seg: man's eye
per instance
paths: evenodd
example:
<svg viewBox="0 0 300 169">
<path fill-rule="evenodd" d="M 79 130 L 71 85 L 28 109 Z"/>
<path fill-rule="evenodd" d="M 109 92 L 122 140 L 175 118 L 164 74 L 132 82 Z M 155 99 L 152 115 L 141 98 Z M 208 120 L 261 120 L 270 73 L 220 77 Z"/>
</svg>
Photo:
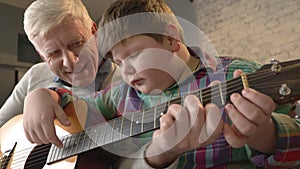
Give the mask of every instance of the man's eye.
<svg viewBox="0 0 300 169">
<path fill-rule="evenodd" d="M 60 51 L 58 50 L 50 53 L 49 53 L 47 58 L 56 58 L 58 55 L 59 57 Z"/>
<path fill-rule="evenodd" d="M 77 41 L 73 43 L 70 45 L 70 48 L 73 49 L 83 46 L 84 42 L 82 41 Z"/>
</svg>

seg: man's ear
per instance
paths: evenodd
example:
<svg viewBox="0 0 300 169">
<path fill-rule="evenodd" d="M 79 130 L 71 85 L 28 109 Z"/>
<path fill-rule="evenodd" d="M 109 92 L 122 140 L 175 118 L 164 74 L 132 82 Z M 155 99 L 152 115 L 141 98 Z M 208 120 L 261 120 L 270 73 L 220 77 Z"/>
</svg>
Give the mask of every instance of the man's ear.
<svg viewBox="0 0 300 169">
<path fill-rule="evenodd" d="M 36 51 L 44 62 L 47 62 L 46 58 L 42 55 L 41 54 L 37 49 L 35 49 Z"/>
<path fill-rule="evenodd" d="M 94 21 L 92 27 L 92 34 L 95 34 L 97 31 L 97 25 Z"/>
</svg>

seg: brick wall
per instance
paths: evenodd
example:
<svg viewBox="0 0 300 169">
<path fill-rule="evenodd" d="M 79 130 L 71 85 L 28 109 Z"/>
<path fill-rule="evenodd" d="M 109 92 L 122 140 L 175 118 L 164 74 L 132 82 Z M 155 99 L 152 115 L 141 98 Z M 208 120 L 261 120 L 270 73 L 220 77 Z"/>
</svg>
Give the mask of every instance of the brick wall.
<svg viewBox="0 0 300 169">
<path fill-rule="evenodd" d="M 268 63 L 271 58 L 282 60 L 280 61 L 300 58 L 300 0 L 193 0 L 196 8 L 198 26 L 208 37 L 220 55 L 232 55 L 252 58 L 263 63 Z"/>
</svg>

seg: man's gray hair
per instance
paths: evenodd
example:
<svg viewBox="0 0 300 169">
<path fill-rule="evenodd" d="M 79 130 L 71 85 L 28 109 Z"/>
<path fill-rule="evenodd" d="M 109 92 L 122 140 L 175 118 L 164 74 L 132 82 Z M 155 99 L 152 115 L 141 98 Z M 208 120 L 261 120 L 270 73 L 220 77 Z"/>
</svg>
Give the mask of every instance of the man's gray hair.
<svg viewBox="0 0 300 169">
<path fill-rule="evenodd" d="M 48 31 L 62 22 L 66 16 L 72 16 L 79 19 L 83 22 L 83 25 L 89 29 L 93 26 L 93 22 L 86 8 L 80 0 L 36 0 L 27 8 L 24 14 L 24 29 L 30 41 L 37 35 L 43 35 L 48 32 Z"/>
</svg>

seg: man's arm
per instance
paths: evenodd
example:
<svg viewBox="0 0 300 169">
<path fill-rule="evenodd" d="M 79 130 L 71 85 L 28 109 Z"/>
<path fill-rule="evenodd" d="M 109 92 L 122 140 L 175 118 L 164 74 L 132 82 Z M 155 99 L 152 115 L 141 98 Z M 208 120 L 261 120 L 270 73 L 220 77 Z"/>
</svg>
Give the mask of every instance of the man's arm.
<svg viewBox="0 0 300 169">
<path fill-rule="evenodd" d="M 20 81 L 15 87 L 8 99 L 7 99 L 3 105 L 0 110 L 0 126 L 4 125 L 8 120 L 19 114 L 22 114 L 23 112 L 23 105 L 26 94 L 27 96 L 27 92 L 29 77 L 29 73 L 27 72 Z"/>
<path fill-rule="evenodd" d="M 53 80 L 55 76 L 51 71 L 48 66 L 47 63 L 43 62 L 34 65 L 27 71 L 15 87 L 11 94 L 2 107 L 1 106 L 0 113 L 0 127 L 10 119 L 15 116 L 23 113 L 24 100 L 27 94 L 31 91 L 36 88 L 45 87 L 43 88 L 53 87 L 57 87 L 57 84 L 54 83 Z"/>
<path fill-rule="evenodd" d="M 24 106 L 24 112 L 23 125 L 25 132 L 26 136 L 30 142 L 41 144 L 45 144 L 52 143 L 60 147 L 62 146 L 62 142 L 59 139 L 55 132 L 54 121 L 56 119 L 62 124 L 66 126 L 71 125 L 64 111 L 58 103 L 60 100 L 60 95 L 56 92 L 52 90 L 41 88 L 34 90 L 27 95 L 25 99 Z"/>
</svg>

